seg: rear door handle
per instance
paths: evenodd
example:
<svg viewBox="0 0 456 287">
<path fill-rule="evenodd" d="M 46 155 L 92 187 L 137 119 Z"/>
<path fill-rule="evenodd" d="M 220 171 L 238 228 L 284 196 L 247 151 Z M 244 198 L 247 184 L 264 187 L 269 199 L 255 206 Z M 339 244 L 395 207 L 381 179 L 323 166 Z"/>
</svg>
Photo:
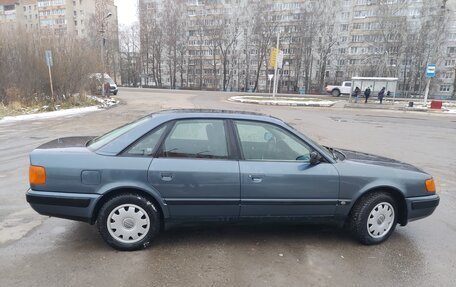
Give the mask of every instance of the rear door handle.
<svg viewBox="0 0 456 287">
<path fill-rule="evenodd" d="M 255 175 L 251 174 L 248 176 L 253 183 L 261 183 L 263 180 L 263 175 Z"/>
<path fill-rule="evenodd" d="M 162 180 L 168 182 L 172 180 L 173 179 L 173 175 L 170 173 L 160 173 L 160 176 Z"/>
</svg>

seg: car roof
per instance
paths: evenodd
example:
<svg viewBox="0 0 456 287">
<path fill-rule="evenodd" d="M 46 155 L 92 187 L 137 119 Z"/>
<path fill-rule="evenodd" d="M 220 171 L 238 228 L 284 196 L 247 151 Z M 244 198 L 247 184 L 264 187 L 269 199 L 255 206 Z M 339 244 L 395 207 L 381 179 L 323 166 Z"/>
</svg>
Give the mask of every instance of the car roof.
<svg viewBox="0 0 456 287">
<path fill-rule="evenodd" d="M 259 120 L 265 120 L 269 121 L 273 120 L 276 121 L 282 121 L 275 117 L 268 115 L 260 113 L 247 111 L 225 110 L 217 109 L 172 109 L 170 110 L 165 110 L 153 113 L 150 115 L 151 117 L 160 116 L 164 116 L 174 118 L 188 118 L 209 117 L 232 118 Z"/>
</svg>

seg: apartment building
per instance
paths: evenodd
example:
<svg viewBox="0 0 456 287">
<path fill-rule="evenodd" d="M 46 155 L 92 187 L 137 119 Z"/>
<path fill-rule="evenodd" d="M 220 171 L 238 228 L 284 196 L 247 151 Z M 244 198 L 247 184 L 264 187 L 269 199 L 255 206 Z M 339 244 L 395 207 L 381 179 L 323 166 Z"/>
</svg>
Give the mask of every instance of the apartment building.
<svg viewBox="0 0 456 287">
<path fill-rule="evenodd" d="M 13 0 L 0 0 L 0 29 L 9 32 L 13 32 L 19 29 L 33 33 L 39 33 L 42 37 L 50 34 L 57 35 L 72 35 L 82 37 L 88 36 L 89 30 L 94 24 L 94 18 L 101 12 L 101 8 L 107 14 L 111 11 L 112 16 L 109 22 L 113 23 L 111 27 L 117 31 L 117 8 L 112 0 Z"/>
<path fill-rule="evenodd" d="M 271 68 L 267 63 L 270 48 L 276 45 L 275 32 L 281 32 L 280 48 L 284 51 L 284 60 L 279 75 L 281 92 L 295 91 L 299 88 L 305 88 L 307 92 L 319 92 L 324 84 L 339 83 L 354 76 L 399 77 L 398 94 L 409 96 L 422 93 L 426 82 L 423 68 L 426 63 L 435 62 L 438 68 L 437 77 L 431 81 L 432 95 L 439 97 L 451 97 L 454 93 L 456 54 L 456 0 L 337 0 L 322 8 L 320 4 L 324 1 L 306 0 L 269 0 L 265 1 L 247 0 L 182 0 L 185 6 L 186 52 L 184 59 L 186 69 L 182 70 L 183 86 L 193 88 L 222 89 L 224 81 L 227 90 L 244 90 L 269 91 Z M 227 28 L 234 27 L 239 30 L 228 60 L 228 76 L 224 75 L 223 55 L 215 42 L 222 36 L 213 34 L 221 24 Z M 275 33 L 269 37 L 267 53 L 262 49 L 261 34 L 265 34 L 267 29 L 253 27 L 260 12 L 268 16 L 264 26 L 273 26 Z M 139 0 L 147 7 L 156 11 L 156 20 L 160 22 L 166 0 Z M 168 86 L 170 78 L 164 62 L 161 66 L 163 78 L 161 85 Z M 143 75 L 150 75 L 151 71 L 143 68 Z M 140 23 L 148 16 L 140 14 Z M 146 65 L 150 68 L 158 65 Z"/>
</svg>

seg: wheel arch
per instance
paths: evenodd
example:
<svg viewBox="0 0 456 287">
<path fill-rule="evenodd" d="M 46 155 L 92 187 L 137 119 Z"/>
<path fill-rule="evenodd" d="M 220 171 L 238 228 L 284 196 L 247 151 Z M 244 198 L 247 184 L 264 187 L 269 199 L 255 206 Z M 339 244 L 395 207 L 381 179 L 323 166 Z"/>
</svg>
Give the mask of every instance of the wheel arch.
<svg viewBox="0 0 456 287">
<path fill-rule="evenodd" d="M 113 188 L 103 193 L 103 194 L 100 198 L 96 203 L 93 210 L 90 222 L 93 225 L 96 221 L 100 210 L 103 205 L 112 198 L 119 195 L 129 193 L 135 193 L 143 196 L 153 202 L 158 209 L 161 215 L 161 229 L 163 229 L 165 220 L 169 215 L 166 208 L 166 204 L 159 198 L 155 195 L 148 191 L 137 187 L 129 187 L 119 187 Z"/>
<path fill-rule="evenodd" d="M 398 223 L 404 226 L 407 224 L 408 213 L 407 205 L 404 194 L 401 190 L 396 187 L 384 185 L 385 186 L 379 186 L 373 187 L 365 191 L 356 198 L 350 208 L 348 219 L 353 209 L 360 200 L 367 195 L 374 193 L 381 192 L 387 193 L 393 197 L 397 204 L 399 211 L 398 219 Z"/>
</svg>

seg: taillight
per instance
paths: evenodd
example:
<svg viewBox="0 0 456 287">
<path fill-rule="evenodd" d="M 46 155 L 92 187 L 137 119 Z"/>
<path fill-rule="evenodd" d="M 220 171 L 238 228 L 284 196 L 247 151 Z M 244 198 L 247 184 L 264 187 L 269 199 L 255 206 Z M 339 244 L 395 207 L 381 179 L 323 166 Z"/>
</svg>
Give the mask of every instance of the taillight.
<svg viewBox="0 0 456 287">
<path fill-rule="evenodd" d="M 29 168 L 29 181 L 31 185 L 44 185 L 46 182 L 46 172 L 45 168 L 41 166 L 37 166 L 31 165 Z"/>
<path fill-rule="evenodd" d="M 429 179 L 425 181 L 426 190 L 431 193 L 435 193 L 436 191 L 435 183 L 433 178 Z"/>
</svg>

